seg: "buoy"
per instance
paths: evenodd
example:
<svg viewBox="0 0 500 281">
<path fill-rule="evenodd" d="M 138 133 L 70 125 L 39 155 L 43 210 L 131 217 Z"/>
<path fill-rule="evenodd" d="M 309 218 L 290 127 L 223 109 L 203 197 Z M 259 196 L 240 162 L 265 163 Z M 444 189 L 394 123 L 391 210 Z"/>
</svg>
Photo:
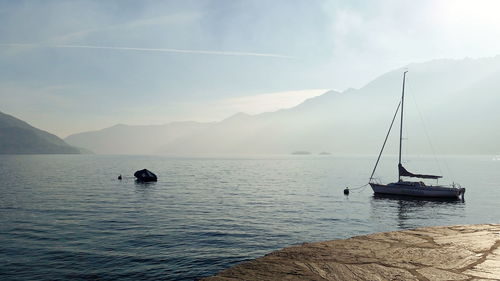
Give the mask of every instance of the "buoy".
<svg viewBox="0 0 500 281">
<path fill-rule="evenodd" d="M 121 173 L 118 177 L 118 180 L 122 180 L 122 176 Z"/>
<path fill-rule="evenodd" d="M 346 187 L 343 192 L 345 195 L 349 195 L 349 189 L 350 188 Z"/>
</svg>

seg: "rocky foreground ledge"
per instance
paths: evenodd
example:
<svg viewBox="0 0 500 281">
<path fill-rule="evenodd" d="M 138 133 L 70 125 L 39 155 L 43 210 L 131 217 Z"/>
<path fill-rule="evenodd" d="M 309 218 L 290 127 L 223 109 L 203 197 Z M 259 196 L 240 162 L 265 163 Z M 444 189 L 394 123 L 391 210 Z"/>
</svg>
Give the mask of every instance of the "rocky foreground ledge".
<svg viewBox="0 0 500 281">
<path fill-rule="evenodd" d="M 444 280 L 500 280 L 500 225 L 494 224 L 466 225 L 421 228 L 410 230 L 381 233 L 354 237 L 348 239 L 314 243 L 308 243 L 279 250 L 257 259 L 245 262 L 223 271 L 214 276 L 203 279 L 204 281 L 225 280 L 377 280 L 421 280 L 439 281 Z"/>
</svg>

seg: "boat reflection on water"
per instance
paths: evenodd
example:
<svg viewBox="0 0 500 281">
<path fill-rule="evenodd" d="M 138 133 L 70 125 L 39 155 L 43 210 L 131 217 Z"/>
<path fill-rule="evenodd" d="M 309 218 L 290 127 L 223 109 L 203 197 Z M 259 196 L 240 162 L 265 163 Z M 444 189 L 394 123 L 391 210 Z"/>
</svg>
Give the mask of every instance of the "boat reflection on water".
<svg viewBox="0 0 500 281">
<path fill-rule="evenodd" d="M 443 225 L 460 224 L 465 215 L 465 199 L 441 198 L 428 198 L 414 197 L 395 195 L 386 195 L 374 194 L 370 201 L 372 212 L 372 219 L 383 222 L 381 226 L 386 228 L 395 223 L 399 229 L 407 229 L 435 225 Z M 386 225 L 388 223 L 391 225 Z"/>
</svg>

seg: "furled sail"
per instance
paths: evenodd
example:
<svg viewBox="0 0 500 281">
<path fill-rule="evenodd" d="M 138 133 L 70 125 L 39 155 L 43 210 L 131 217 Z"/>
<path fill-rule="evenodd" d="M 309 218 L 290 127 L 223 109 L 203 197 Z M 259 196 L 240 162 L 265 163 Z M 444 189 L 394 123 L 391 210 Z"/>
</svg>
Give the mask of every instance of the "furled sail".
<svg viewBox="0 0 500 281">
<path fill-rule="evenodd" d="M 437 179 L 442 178 L 442 176 L 430 175 L 418 174 L 414 174 L 406 170 L 402 165 L 403 164 L 398 164 L 399 174 L 401 176 L 408 177 L 412 177 L 428 179 Z"/>
</svg>

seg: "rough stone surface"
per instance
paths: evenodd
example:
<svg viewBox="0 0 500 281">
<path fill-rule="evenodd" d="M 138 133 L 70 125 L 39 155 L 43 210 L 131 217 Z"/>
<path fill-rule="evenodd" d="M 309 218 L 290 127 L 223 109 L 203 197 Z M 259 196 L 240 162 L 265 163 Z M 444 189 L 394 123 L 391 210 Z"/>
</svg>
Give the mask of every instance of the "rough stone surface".
<svg viewBox="0 0 500 281">
<path fill-rule="evenodd" d="M 348 239 L 314 243 L 305 243 L 299 246 L 294 246 L 273 252 L 263 257 L 234 266 L 221 272 L 214 276 L 203 279 L 204 281 L 229 280 L 328 280 L 378 280 L 433 281 L 456 280 L 500 280 L 500 224 L 484 224 L 482 225 L 464 225 L 420 228 L 411 230 L 381 233 L 354 237 Z"/>
</svg>

